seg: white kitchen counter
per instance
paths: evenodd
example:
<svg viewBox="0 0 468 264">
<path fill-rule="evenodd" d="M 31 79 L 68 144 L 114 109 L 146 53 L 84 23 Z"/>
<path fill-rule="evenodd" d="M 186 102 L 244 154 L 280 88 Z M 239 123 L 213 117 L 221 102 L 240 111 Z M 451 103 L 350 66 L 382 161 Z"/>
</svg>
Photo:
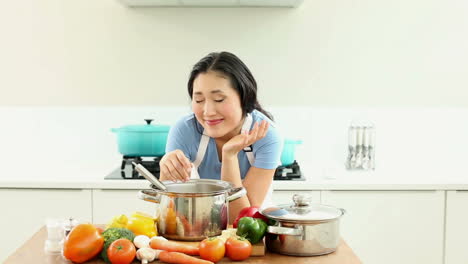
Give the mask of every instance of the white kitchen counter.
<svg viewBox="0 0 468 264">
<path fill-rule="evenodd" d="M 273 181 L 273 187 L 275 191 L 288 190 L 468 190 L 468 177 L 461 177 L 461 175 L 443 178 L 427 177 L 428 174 L 421 173 L 419 177 L 415 177 L 415 173 L 402 174 L 407 177 L 391 177 L 391 174 L 387 175 L 374 172 L 362 172 L 356 171 L 332 177 L 324 178 L 308 179 L 304 181 Z M 93 178 L 88 177 L 59 179 L 59 177 L 54 177 L 39 179 L 30 178 L 8 179 L 0 179 L 0 188 L 8 189 L 13 188 L 50 189 L 145 189 L 149 187 L 149 182 L 145 180 L 104 180 L 104 173 L 102 176 Z"/>
</svg>

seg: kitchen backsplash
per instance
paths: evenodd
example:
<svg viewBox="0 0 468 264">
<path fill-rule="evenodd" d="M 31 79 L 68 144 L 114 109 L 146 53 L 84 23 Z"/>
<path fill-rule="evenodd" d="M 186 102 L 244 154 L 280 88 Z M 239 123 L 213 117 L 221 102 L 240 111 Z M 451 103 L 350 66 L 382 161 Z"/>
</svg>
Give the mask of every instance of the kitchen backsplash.
<svg viewBox="0 0 468 264">
<path fill-rule="evenodd" d="M 301 166 L 306 178 L 331 177 L 344 171 L 348 148 L 348 128 L 352 121 L 372 122 L 376 128 L 375 174 L 380 171 L 395 172 L 395 177 L 399 177 L 403 172 L 428 173 L 428 177 L 436 177 L 436 174 L 449 174 L 468 178 L 468 169 L 464 165 L 468 156 L 468 108 L 324 108 L 299 106 L 297 107 L 265 107 L 274 115 L 276 123 L 285 138 L 300 139 L 304 143 L 296 148 L 296 159 Z M 63 177 L 102 178 L 113 169 L 120 165 L 121 157 L 117 150 L 116 137 L 109 129 L 123 125 L 143 123 L 145 118 L 153 118 L 156 123 L 171 125 L 183 115 L 190 112 L 189 106 L 171 107 L 146 106 L 142 107 L 0 107 L 0 158 L 4 166 L 9 168 L 0 178 L 47 178 L 51 175 L 63 174 Z"/>
</svg>

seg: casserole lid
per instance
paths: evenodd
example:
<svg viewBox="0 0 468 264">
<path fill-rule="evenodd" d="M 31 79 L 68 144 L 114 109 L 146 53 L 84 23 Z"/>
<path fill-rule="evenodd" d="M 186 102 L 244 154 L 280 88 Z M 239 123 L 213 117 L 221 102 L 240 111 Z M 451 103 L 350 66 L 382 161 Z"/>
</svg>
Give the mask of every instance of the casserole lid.
<svg viewBox="0 0 468 264">
<path fill-rule="evenodd" d="M 147 124 L 137 125 L 127 125 L 116 129 L 112 129 L 113 132 L 117 132 L 121 131 L 126 132 L 149 132 L 147 133 L 156 132 L 168 132 L 170 128 L 170 126 L 164 125 L 154 125 L 150 123 L 154 120 L 152 119 L 145 119 L 145 120 Z"/>
<path fill-rule="evenodd" d="M 337 208 L 332 206 L 320 204 L 310 204 L 311 198 L 308 196 L 300 194 L 294 194 L 293 197 L 294 204 L 290 204 L 280 205 L 263 209 L 260 213 L 265 216 L 271 219 L 283 222 L 305 223 L 314 222 L 312 223 L 322 222 L 326 222 L 340 217 L 345 213 L 344 209 Z"/>
</svg>

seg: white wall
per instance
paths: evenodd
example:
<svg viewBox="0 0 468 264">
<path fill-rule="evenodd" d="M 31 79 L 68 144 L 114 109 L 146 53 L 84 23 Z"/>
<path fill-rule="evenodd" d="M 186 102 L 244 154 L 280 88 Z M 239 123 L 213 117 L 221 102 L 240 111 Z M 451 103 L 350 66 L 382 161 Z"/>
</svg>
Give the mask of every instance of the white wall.
<svg viewBox="0 0 468 264">
<path fill-rule="evenodd" d="M 373 122 L 376 128 L 376 160 L 375 179 L 384 180 L 404 178 L 404 182 L 415 182 L 420 183 L 422 174 L 424 180 L 431 181 L 455 182 L 459 180 L 464 183 L 468 178 L 468 170 L 465 165 L 468 152 L 468 109 L 446 108 L 330 108 L 308 107 L 276 107 L 270 109 L 283 136 L 287 138 L 303 140 L 303 144 L 296 148 L 296 157 L 307 179 L 319 180 L 325 177 L 335 177 L 339 175 L 346 177 L 353 175 L 345 170 L 345 161 L 348 149 L 347 130 L 352 120 L 367 120 Z M 144 124 L 143 118 L 154 118 L 157 124 L 173 125 L 182 115 L 190 112 L 190 107 L 79 107 L 0 107 L 0 160 L 4 166 L 0 175 L 0 179 L 17 179 L 24 178 L 101 179 L 119 166 L 122 158 L 117 149 L 116 137 L 109 129 L 131 124 Z"/>
<path fill-rule="evenodd" d="M 352 1 L 330 0 L 307 0 L 296 9 L 284 8 L 153 8 L 133 9 L 122 6 L 117 0 L 86 0 L 74 1 L 52 0 L 23 0 L 19 1 L 4 1 L 0 10 L 0 105 L 183 105 L 188 101 L 185 86 L 191 66 L 209 51 L 229 50 L 240 56 L 249 66 L 259 82 L 261 102 L 270 106 L 301 104 L 335 106 L 351 105 L 432 106 L 468 106 L 468 18 L 468 2 L 464 0 L 394 0 L 370 0 Z"/>
</svg>

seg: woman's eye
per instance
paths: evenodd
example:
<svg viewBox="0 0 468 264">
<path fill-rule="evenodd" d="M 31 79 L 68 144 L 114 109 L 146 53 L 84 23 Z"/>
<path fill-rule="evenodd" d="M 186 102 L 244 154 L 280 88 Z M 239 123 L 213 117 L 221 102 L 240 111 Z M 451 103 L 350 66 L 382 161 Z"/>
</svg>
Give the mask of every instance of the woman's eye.
<svg viewBox="0 0 468 264">
<path fill-rule="evenodd" d="M 223 99 L 214 100 L 214 101 L 220 103 L 218 102 L 223 102 L 224 101 L 224 97 Z"/>
<path fill-rule="evenodd" d="M 195 103 L 199 103 L 203 102 L 203 100 L 195 100 Z"/>
</svg>

